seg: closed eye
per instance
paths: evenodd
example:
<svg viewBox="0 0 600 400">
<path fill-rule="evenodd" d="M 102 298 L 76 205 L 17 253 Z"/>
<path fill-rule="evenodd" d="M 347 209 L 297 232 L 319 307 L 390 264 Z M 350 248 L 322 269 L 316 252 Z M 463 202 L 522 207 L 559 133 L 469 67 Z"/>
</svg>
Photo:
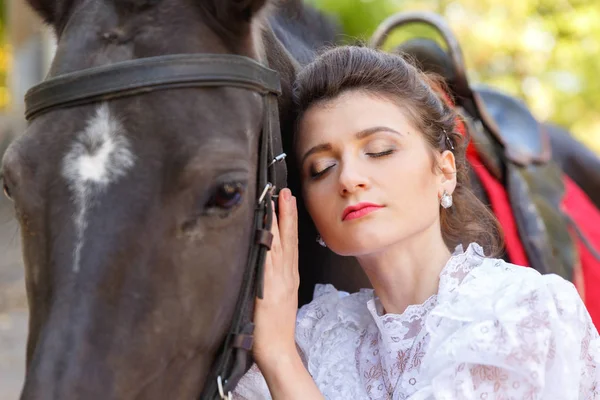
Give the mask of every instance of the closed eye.
<svg viewBox="0 0 600 400">
<path fill-rule="evenodd" d="M 310 175 L 311 179 L 317 179 L 321 177 L 328 171 L 336 165 L 334 164 L 332 164 L 325 168 L 320 171 L 315 171 L 311 169 Z"/>
<path fill-rule="evenodd" d="M 366 155 L 367 155 L 374 158 L 383 157 L 391 154 L 395 151 L 394 149 L 390 149 L 382 152 L 372 153 L 366 153 Z"/>
</svg>

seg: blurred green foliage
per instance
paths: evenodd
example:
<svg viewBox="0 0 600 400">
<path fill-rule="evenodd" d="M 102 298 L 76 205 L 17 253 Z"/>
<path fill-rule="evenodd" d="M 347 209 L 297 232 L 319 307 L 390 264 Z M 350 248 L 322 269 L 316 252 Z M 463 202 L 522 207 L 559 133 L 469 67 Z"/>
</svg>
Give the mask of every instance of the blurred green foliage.
<svg viewBox="0 0 600 400">
<path fill-rule="evenodd" d="M 343 27 L 346 41 L 367 40 L 381 21 L 396 12 L 414 10 L 434 11 L 445 17 L 461 44 L 471 81 L 485 83 L 517 96 L 525 101 L 539 119 L 552 121 L 570 130 L 579 139 L 600 155 L 600 44 L 600 1 L 583 0 L 441 0 L 308 0 L 335 18 Z M 397 45 L 407 38 L 416 36 L 437 37 L 434 32 L 422 26 L 411 25 L 390 36 L 386 44 L 386 49 Z"/>
</svg>

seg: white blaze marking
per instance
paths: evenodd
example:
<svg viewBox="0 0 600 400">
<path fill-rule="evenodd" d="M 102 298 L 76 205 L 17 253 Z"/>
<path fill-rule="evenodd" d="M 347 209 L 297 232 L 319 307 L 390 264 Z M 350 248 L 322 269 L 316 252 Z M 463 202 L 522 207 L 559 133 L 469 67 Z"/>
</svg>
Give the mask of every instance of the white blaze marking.
<svg viewBox="0 0 600 400">
<path fill-rule="evenodd" d="M 75 216 L 77 239 L 74 251 L 73 272 L 79 271 L 80 254 L 84 241 L 84 235 L 87 224 L 86 217 L 95 195 L 105 190 L 110 183 L 115 181 L 126 173 L 134 164 L 134 157 L 132 153 L 122 125 L 117 119 L 112 117 L 107 104 L 103 104 L 98 108 L 94 117 L 88 121 L 86 129 L 78 134 L 70 150 L 63 159 L 62 173 L 67 180 L 77 206 L 77 212 Z"/>
</svg>

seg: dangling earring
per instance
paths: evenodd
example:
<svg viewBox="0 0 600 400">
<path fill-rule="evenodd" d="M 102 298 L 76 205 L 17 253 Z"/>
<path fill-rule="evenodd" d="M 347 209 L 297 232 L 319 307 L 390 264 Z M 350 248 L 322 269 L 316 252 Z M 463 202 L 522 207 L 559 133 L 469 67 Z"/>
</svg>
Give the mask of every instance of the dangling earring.
<svg viewBox="0 0 600 400">
<path fill-rule="evenodd" d="M 323 247 L 327 247 L 326 243 L 325 243 L 320 234 L 317 234 L 316 238 L 316 242 Z"/>
<path fill-rule="evenodd" d="M 448 194 L 447 191 L 444 190 L 444 191 L 440 199 L 440 203 L 442 207 L 446 209 L 451 207 L 453 203 L 452 195 Z"/>
</svg>

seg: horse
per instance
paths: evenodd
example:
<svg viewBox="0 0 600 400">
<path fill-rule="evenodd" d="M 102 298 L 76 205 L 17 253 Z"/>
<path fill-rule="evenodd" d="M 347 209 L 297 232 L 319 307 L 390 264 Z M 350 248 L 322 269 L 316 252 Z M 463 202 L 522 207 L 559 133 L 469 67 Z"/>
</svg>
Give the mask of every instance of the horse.
<svg viewBox="0 0 600 400">
<path fill-rule="evenodd" d="M 103 1 L 27 0 L 54 30 L 58 47 L 46 81 L 31 90 L 26 99 L 28 127 L 6 150 L 2 164 L 4 192 L 12 199 L 21 229 L 30 319 L 27 347 L 27 370 L 21 399 L 178 399 L 225 397 L 248 367 L 253 332 L 250 318 L 254 295 L 261 295 L 260 268 L 269 240 L 270 197 L 276 193 L 272 184 L 286 187 L 282 147 L 291 148 L 293 118 L 291 89 L 298 66 L 311 60 L 317 48 L 335 42 L 339 28 L 326 17 L 299 1 L 274 2 L 263 0 L 139 0 Z"/>
</svg>

